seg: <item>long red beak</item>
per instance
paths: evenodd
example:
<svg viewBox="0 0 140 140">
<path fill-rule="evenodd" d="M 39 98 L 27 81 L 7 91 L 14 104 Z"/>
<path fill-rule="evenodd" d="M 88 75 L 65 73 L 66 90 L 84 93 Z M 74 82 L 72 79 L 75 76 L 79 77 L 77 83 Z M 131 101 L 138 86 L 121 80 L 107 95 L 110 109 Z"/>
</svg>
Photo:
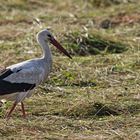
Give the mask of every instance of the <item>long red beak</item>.
<svg viewBox="0 0 140 140">
<path fill-rule="evenodd" d="M 62 52 L 67 56 L 72 59 L 72 58 L 68 52 L 62 47 L 58 41 L 53 38 L 50 39 L 50 43 L 51 43 L 58 49 Z"/>
</svg>

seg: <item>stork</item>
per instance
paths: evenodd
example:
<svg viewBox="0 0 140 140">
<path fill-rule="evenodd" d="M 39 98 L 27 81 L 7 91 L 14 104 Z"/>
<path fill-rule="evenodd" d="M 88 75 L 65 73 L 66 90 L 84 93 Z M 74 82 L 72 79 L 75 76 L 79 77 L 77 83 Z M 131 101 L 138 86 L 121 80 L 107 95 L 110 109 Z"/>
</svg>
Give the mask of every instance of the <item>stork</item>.
<svg viewBox="0 0 140 140">
<path fill-rule="evenodd" d="M 34 89 L 39 85 L 45 81 L 51 71 L 52 63 L 52 56 L 51 51 L 48 45 L 49 42 L 62 52 L 67 56 L 72 59 L 72 58 L 70 55 L 60 44 L 47 29 L 44 29 L 37 34 L 37 40 L 43 51 L 43 56 L 40 58 L 31 59 L 26 61 L 21 62 L 17 64 L 12 65 L 8 67 L 0 73 L 0 99 L 4 99 L 12 101 L 14 101 L 13 105 L 9 112 L 6 114 L 6 118 L 8 119 L 18 103 L 21 103 L 21 108 L 23 115 L 23 117 L 26 117 L 24 106 L 23 102 L 26 97 L 30 97 Z"/>
</svg>

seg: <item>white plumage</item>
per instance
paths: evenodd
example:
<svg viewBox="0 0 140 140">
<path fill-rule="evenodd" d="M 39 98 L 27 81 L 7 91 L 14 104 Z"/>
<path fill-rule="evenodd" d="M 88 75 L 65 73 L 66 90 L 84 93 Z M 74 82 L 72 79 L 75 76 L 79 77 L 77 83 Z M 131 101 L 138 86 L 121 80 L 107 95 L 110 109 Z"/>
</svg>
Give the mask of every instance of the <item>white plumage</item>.
<svg viewBox="0 0 140 140">
<path fill-rule="evenodd" d="M 12 70 L 14 73 L 4 79 L 7 81 L 9 81 L 13 83 L 17 82 L 20 83 L 25 82 L 23 83 L 28 83 L 32 84 L 37 83 L 35 84 L 40 84 L 41 80 L 42 82 L 45 76 L 45 74 L 49 73 L 51 70 L 51 61 L 48 65 L 47 63 L 47 68 L 44 64 L 43 66 L 43 60 L 41 59 L 37 59 L 35 60 L 25 61 L 25 62 L 14 65 L 13 65 L 9 67 L 8 68 Z M 20 72 L 17 72 L 18 71 Z"/>
<path fill-rule="evenodd" d="M 5 69 L 0 75 L 0 98 L 3 99 L 3 98 L 6 99 L 13 101 L 15 101 L 12 108 L 11 109 L 6 116 L 8 118 L 9 118 L 12 112 L 18 103 L 21 102 L 22 109 L 23 115 L 25 118 L 25 114 L 23 101 L 25 98 L 26 97 L 30 97 L 35 87 L 36 87 L 43 82 L 44 82 L 48 75 L 51 71 L 52 63 L 52 57 L 50 49 L 48 46 L 48 42 L 52 43 L 55 46 L 66 55 L 70 58 L 72 57 L 67 53 L 67 52 L 54 38 L 50 32 L 46 29 L 44 30 L 43 30 L 37 34 L 37 40 L 43 50 L 43 56 L 40 58 L 33 59 L 29 60 L 16 64 L 10 66 Z"/>
</svg>

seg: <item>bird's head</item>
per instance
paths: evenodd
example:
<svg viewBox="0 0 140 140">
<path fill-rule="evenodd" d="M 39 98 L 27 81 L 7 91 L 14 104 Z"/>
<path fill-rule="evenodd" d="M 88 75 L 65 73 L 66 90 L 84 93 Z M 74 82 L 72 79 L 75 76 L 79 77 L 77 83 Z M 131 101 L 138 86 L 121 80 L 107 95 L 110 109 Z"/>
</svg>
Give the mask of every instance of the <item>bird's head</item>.
<svg viewBox="0 0 140 140">
<path fill-rule="evenodd" d="M 42 39 L 40 40 L 43 40 L 47 42 L 50 42 L 52 44 L 58 49 L 62 52 L 67 56 L 72 59 L 72 57 L 70 55 L 61 45 L 54 37 L 47 29 L 45 29 L 43 30 L 38 33 L 38 37 Z"/>
</svg>

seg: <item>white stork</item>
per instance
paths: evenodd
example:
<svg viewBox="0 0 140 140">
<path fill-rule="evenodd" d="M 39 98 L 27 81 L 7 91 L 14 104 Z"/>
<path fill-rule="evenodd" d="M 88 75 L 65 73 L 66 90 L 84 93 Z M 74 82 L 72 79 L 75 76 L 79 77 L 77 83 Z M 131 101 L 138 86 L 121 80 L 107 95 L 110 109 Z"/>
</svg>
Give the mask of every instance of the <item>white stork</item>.
<svg viewBox="0 0 140 140">
<path fill-rule="evenodd" d="M 21 107 L 23 115 L 24 118 L 26 116 L 24 108 L 23 99 L 24 101 L 25 97 L 30 97 L 34 88 L 38 86 L 40 84 L 45 81 L 48 76 L 49 72 L 50 73 L 52 65 L 52 57 L 50 49 L 48 45 L 48 41 L 49 42 L 55 46 L 55 47 L 61 51 L 67 56 L 70 58 L 72 58 L 66 50 L 58 43 L 50 32 L 46 29 L 44 29 L 37 34 L 37 40 L 40 45 L 41 46 L 43 51 L 43 55 L 41 58 L 37 58 L 29 60 L 16 64 L 12 65 L 8 67 L 0 73 L 0 99 L 6 99 L 12 101 L 14 101 L 14 103 L 10 111 L 6 114 L 6 118 L 9 118 L 11 114 L 15 108 L 18 103 L 21 103 Z"/>
</svg>

